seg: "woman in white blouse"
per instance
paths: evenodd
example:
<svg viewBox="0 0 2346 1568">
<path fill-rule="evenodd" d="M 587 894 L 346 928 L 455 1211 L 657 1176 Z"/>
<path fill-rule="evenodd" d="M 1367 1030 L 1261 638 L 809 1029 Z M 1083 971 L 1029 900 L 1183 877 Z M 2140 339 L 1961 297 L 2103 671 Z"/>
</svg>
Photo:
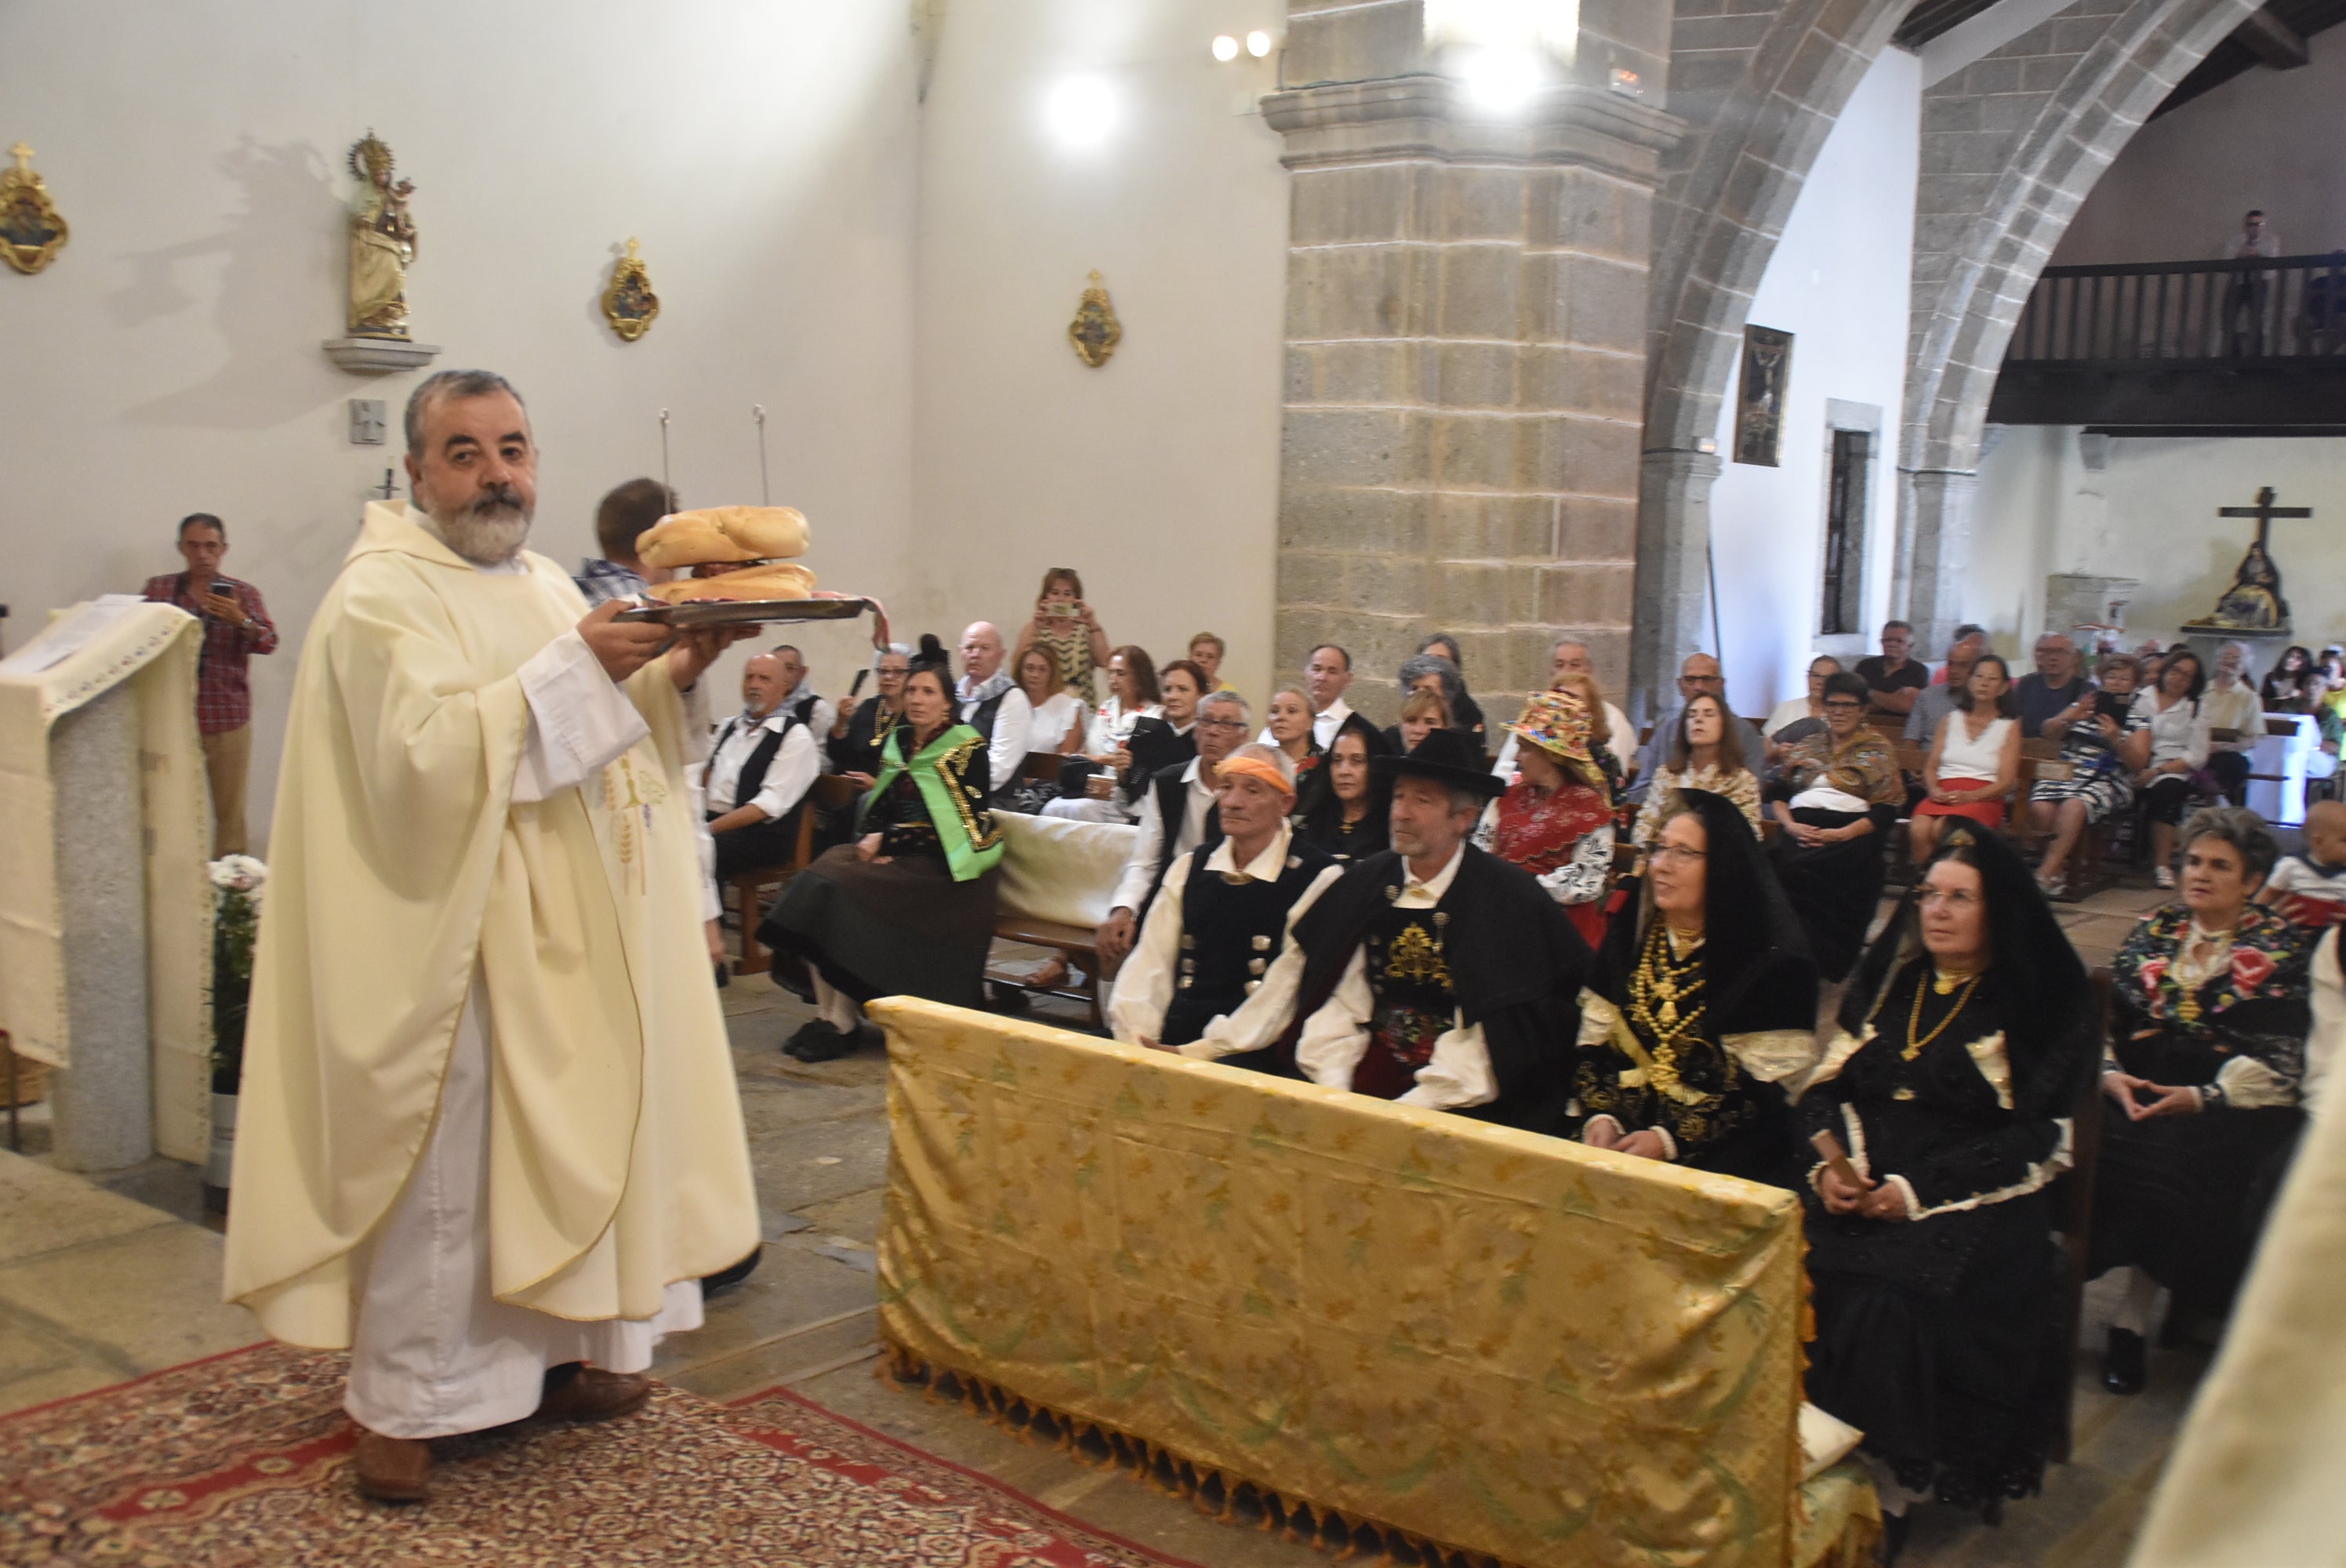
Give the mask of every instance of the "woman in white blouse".
<svg viewBox="0 0 2346 1568">
<path fill-rule="evenodd" d="M 2178 824 L 2194 793 L 2191 776 L 2208 764 L 2211 725 L 2203 702 L 2208 678 L 2198 657 L 2186 647 L 2169 652 L 2158 665 L 2154 685 L 2136 697 L 2134 713 L 2147 721 L 2152 739 L 2147 768 L 2137 779 L 2150 821 L 2154 874 L 2160 888 L 2175 887 L 2173 864 Z"/>
<path fill-rule="evenodd" d="M 2018 782 L 2022 739 L 2009 668 L 2000 656 L 1986 652 L 1979 657 L 1956 700 L 1956 709 L 1942 718 L 1923 772 L 1928 797 L 1915 807 L 1909 822 L 1911 853 L 1915 866 L 1927 865 L 1947 817 L 1964 816 L 1993 830 L 2003 827 L 2007 799 Z"/>
<path fill-rule="evenodd" d="M 1156 667 L 1148 652 L 1129 644 L 1113 650 L 1108 662 L 1110 695 L 1093 711 L 1082 749 L 1093 761 L 1122 767 L 1126 761 L 1119 757 L 1130 737 L 1135 724 L 1142 717 L 1161 717 L 1162 709 Z"/>
</svg>

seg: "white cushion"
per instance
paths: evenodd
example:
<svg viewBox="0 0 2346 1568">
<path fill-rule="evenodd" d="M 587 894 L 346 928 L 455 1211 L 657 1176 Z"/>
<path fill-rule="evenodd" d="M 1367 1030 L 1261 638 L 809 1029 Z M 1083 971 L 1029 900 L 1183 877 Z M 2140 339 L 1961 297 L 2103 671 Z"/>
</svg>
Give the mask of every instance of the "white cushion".
<svg viewBox="0 0 2346 1568">
<path fill-rule="evenodd" d="M 1139 835 L 1137 827 L 996 811 L 994 818 L 1006 842 L 998 889 L 999 906 L 1005 913 L 1086 928 L 1096 926 L 1107 918 L 1109 902 Z"/>
</svg>

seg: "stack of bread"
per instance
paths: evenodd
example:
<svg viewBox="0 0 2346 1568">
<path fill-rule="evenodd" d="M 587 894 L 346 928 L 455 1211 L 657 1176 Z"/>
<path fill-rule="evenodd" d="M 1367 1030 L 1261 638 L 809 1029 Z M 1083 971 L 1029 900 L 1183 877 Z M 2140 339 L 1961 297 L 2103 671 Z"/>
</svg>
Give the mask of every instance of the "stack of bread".
<svg viewBox="0 0 2346 1568">
<path fill-rule="evenodd" d="M 696 600 L 750 601 L 801 600 L 815 596 L 816 577 L 810 570 L 787 558 L 804 554 L 810 535 L 803 514 L 790 507 L 729 505 L 680 512 L 664 517 L 638 539 L 638 555 L 646 566 L 673 569 L 683 575 L 648 587 L 650 596 L 671 605 Z"/>
</svg>

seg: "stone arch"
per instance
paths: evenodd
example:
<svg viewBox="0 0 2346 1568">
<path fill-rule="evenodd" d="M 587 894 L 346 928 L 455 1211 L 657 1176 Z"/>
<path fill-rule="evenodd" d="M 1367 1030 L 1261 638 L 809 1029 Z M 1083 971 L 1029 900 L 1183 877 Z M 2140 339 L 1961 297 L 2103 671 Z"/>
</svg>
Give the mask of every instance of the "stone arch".
<svg viewBox="0 0 2346 1568">
<path fill-rule="evenodd" d="M 1707 15 L 1680 15 L 1672 35 L 1671 107 L 1699 129 L 1678 148 L 1656 211 L 1638 535 L 1633 687 L 1651 703 L 1661 702 L 1679 656 L 1707 643 L 1705 571 L 1708 493 L 1720 463 L 1699 444 L 1714 432 L 1751 301 L 1810 167 L 1844 105 L 1912 3 L 1905 0 L 1739 0 Z"/>
<path fill-rule="evenodd" d="M 2118 151 L 2185 74 L 2257 8 L 2260 0 L 2079 0 L 2058 15 L 1925 89 L 1904 428 L 1902 435 L 1898 577 L 1892 595 L 1928 647 L 1938 647 L 1960 617 L 1960 581 L 1967 564 L 1970 512 L 1985 412 L 2011 332 L 2035 281 L 2083 199 Z"/>
</svg>

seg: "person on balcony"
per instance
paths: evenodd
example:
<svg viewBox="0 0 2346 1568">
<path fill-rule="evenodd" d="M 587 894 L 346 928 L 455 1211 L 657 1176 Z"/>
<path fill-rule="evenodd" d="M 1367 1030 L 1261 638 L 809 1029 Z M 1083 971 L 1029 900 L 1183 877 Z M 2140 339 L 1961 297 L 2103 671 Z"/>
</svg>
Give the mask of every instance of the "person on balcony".
<svg viewBox="0 0 2346 1568">
<path fill-rule="evenodd" d="M 2227 291 L 2223 320 L 2225 331 L 2229 334 L 2229 352 L 2234 358 L 2265 353 L 2265 318 L 2275 272 L 2259 269 L 2235 273 Z M 2245 214 L 2241 229 L 2227 240 L 2218 254 L 2220 260 L 2234 260 L 2277 258 L 2281 254 L 2276 232 L 2267 225 L 2265 213 L 2253 209 Z"/>
</svg>

